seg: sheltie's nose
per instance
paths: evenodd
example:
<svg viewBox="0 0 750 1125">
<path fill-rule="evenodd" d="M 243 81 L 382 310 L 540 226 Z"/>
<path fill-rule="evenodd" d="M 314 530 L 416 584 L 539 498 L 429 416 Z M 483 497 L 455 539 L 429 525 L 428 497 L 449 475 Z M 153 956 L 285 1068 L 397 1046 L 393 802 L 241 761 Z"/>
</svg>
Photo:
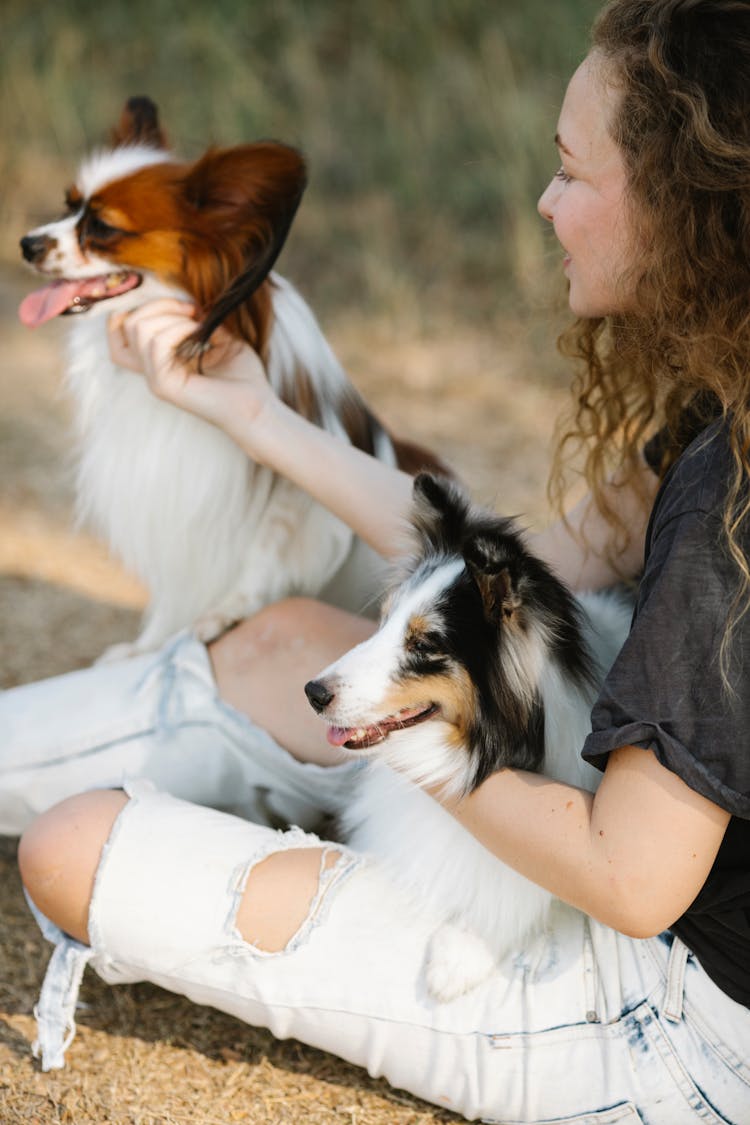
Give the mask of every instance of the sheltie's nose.
<svg viewBox="0 0 750 1125">
<path fill-rule="evenodd" d="M 33 263 L 41 261 L 52 247 L 55 245 L 55 240 L 46 235 L 35 235 L 31 234 L 23 237 L 20 241 L 20 245 L 23 256 L 26 261 Z"/>
<path fill-rule="evenodd" d="M 334 698 L 334 694 L 330 691 L 322 681 L 311 680 L 307 683 L 304 688 L 305 693 L 311 705 L 317 713 L 322 713 Z"/>
</svg>

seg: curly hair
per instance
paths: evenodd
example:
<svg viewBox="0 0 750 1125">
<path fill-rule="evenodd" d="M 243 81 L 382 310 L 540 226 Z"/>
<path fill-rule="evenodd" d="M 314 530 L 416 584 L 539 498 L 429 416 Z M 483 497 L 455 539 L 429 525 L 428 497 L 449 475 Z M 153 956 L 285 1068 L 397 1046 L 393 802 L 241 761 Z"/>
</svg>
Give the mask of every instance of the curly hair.
<svg viewBox="0 0 750 1125">
<path fill-rule="evenodd" d="M 616 469 L 620 480 L 635 481 L 645 437 L 660 428 L 661 475 L 684 448 L 686 413 L 700 429 L 719 415 L 727 419 L 734 470 L 723 515 L 726 544 L 738 570 L 738 588 L 727 625 L 721 655 L 726 677 L 729 636 L 750 603 L 750 562 L 742 542 L 750 515 L 750 491 L 747 487 L 750 446 L 750 2 L 746 0 L 610 0 L 594 24 L 591 57 L 602 61 L 602 75 L 618 94 L 610 131 L 624 158 L 628 187 L 627 197 L 639 252 L 633 275 L 634 305 L 627 315 L 578 320 L 559 338 L 561 352 L 578 360 L 572 414 L 561 426 L 550 481 L 550 496 L 560 507 L 572 451 L 585 450 L 583 471 L 595 501 L 614 528 L 620 545 L 628 536 L 604 496 L 604 480 Z"/>
</svg>

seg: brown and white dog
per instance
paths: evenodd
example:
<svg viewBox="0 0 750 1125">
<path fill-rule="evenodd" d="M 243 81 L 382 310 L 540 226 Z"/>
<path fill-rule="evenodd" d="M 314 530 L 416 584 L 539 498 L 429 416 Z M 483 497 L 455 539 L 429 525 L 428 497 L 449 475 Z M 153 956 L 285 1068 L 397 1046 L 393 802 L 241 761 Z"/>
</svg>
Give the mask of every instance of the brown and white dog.
<svg viewBox="0 0 750 1125">
<path fill-rule="evenodd" d="M 383 460 L 410 471 L 435 463 L 428 453 L 390 439 L 347 378 L 306 303 L 288 281 L 270 271 L 285 240 L 306 184 L 306 163 L 296 150 L 271 141 L 210 150 L 193 164 L 180 161 L 168 151 L 153 102 L 139 97 L 128 102 L 109 148 L 92 154 L 81 166 L 75 185 L 66 192 L 66 216 L 29 232 L 21 241 L 24 258 L 50 282 L 24 299 L 18 314 L 32 328 L 60 315 L 71 316 L 67 383 L 75 403 L 79 443 L 77 513 L 145 584 L 151 597 L 134 650 L 153 649 L 172 633 L 191 624 L 205 641 L 265 604 L 291 593 L 313 594 L 358 612 L 366 608 L 381 585 L 381 560 L 342 523 L 290 483 L 251 461 L 230 439 L 209 424 L 153 397 L 143 381 L 119 370 L 108 355 L 105 313 L 130 309 L 159 296 L 187 297 L 204 312 L 195 332 L 180 349 L 183 357 L 199 357 L 219 324 L 262 355 L 271 384 L 281 398 L 311 421 Z"/>
</svg>

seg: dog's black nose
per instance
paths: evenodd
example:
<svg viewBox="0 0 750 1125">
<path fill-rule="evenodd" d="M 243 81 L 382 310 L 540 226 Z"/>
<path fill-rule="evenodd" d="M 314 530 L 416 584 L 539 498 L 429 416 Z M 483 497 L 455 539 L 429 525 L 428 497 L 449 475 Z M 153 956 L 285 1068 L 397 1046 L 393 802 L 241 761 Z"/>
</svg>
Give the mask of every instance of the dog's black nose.
<svg viewBox="0 0 750 1125">
<path fill-rule="evenodd" d="M 307 683 L 304 688 L 305 693 L 310 703 L 316 712 L 321 713 L 334 698 L 334 694 L 327 688 L 323 682 L 312 680 Z"/>
<path fill-rule="evenodd" d="M 26 235 L 20 241 L 20 245 L 23 256 L 26 261 L 33 263 L 42 260 L 49 250 L 55 245 L 55 240 L 46 235 Z"/>
</svg>

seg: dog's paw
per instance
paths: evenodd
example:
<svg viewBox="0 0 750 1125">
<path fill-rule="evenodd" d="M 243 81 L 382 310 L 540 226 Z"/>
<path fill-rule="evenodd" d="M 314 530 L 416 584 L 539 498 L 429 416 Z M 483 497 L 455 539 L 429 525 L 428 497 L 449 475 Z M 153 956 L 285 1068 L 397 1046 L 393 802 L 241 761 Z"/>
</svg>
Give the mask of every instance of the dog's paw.
<svg viewBox="0 0 750 1125">
<path fill-rule="evenodd" d="M 431 995 L 440 1002 L 448 1002 L 470 991 L 488 977 L 495 967 L 495 960 L 486 943 L 475 934 L 457 925 L 448 923 L 433 934 L 429 944 L 425 972 L 427 987 Z"/>
<path fill-rule="evenodd" d="M 197 639 L 205 645 L 215 640 L 239 622 L 243 615 L 230 615 L 216 612 L 204 615 L 197 620 L 192 627 L 193 632 Z"/>
<path fill-rule="evenodd" d="M 206 645 L 217 638 L 244 619 L 259 611 L 271 599 L 264 599 L 239 591 L 224 598 L 221 603 L 211 610 L 201 615 L 193 624 L 192 628 L 196 637 Z"/>
</svg>

